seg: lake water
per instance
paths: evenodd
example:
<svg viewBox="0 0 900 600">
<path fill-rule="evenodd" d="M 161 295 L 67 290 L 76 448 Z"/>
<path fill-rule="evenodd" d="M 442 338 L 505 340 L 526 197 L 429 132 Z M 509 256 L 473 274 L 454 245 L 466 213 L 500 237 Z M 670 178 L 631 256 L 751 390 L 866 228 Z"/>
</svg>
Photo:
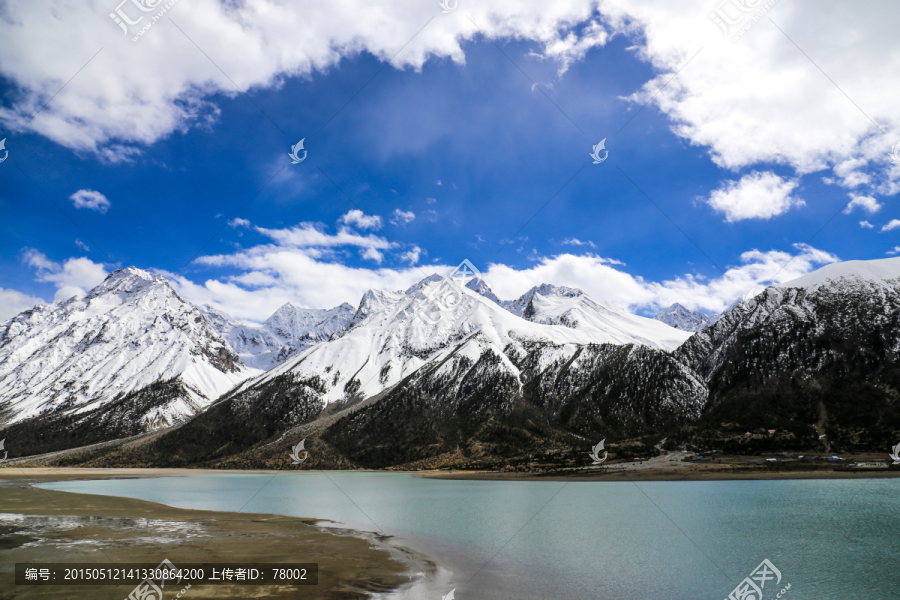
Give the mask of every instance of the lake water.
<svg viewBox="0 0 900 600">
<path fill-rule="evenodd" d="M 400 543 L 424 553 L 445 568 L 391 598 L 431 598 L 438 600 L 454 587 L 456 600 L 701 600 L 723 600 L 766 558 L 781 572 L 781 582 L 767 581 L 760 600 L 771 600 L 790 583 L 781 600 L 863 599 L 882 600 L 900 597 L 900 479 L 789 481 L 670 482 L 533 482 L 437 480 L 396 473 L 294 472 L 275 474 L 209 474 L 180 477 L 67 482 L 42 485 L 48 489 L 138 498 L 184 508 L 265 513 L 335 520 L 353 528 L 385 532 L 398 537 Z"/>
</svg>

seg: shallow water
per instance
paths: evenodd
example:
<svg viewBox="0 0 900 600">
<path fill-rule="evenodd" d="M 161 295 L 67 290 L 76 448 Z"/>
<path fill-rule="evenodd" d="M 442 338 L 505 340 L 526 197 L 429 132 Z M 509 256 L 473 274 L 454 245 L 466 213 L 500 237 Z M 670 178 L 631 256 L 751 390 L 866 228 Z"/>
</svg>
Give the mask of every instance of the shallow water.
<svg viewBox="0 0 900 600">
<path fill-rule="evenodd" d="M 771 600 L 790 582 L 781 600 L 862 598 L 877 600 L 900 596 L 900 570 L 895 566 L 900 550 L 900 479 L 793 481 L 651 482 L 537 482 L 437 480 L 396 473 L 293 472 L 272 474 L 208 474 L 166 478 L 60 482 L 40 486 L 49 489 L 139 498 L 184 508 L 265 513 L 336 520 L 352 528 L 387 532 L 446 567 L 392 598 L 440 598 L 455 587 L 457 600 L 723 599 L 767 557 L 780 572 L 781 582 L 767 581 L 761 599 Z"/>
</svg>

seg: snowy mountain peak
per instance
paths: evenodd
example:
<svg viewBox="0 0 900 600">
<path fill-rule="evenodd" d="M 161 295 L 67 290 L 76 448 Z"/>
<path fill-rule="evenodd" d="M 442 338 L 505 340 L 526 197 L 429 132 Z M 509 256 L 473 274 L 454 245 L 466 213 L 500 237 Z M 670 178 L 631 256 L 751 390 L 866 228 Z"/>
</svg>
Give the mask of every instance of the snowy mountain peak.
<svg viewBox="0 0 900 600">
<path fill-rule="evenodd" d="M 698 311 L 691 311 L 679 303 L 675 303 L 666 309 L 657 314 L 654 319 L 665 323 L 671 327 L 682 331 L 693 332 L 701 331 L 712 324 L 715 321 L 707 315 Z"/>
<path fill-rule="evenodd" d="M 89 296 L 96 296 L 109 293 L 134 293 L 143 291 L 150 286 L 159 285 L 170 287 L 167 279 L 160 275 L 132 266 L 111 273 L 96 287 L 90 292 Z"/>
<path fill-rule="evenodd" d="M 448 278 L 433 276 L 421 281 L 405 292 L 368 291 L 363 297 L 351 327 L 341 335 L 311 347 L 245 386 L 257 386 L 289 372 L 296 381 L 315 381 L 325 390 L 322 397 L 325 402 L 345 400 L 358 396 L 371 397 L 402 381 L 428 364 L 444 369 L 469 368 L 474 364 L 492 365 L 515 380 L 521 373 L 516 361 L 532 355 L 541 363 L 571 358 L 579 348 L 603 344 L 638 344 L 665 350 L 673 350 L 690 336 L 662 323 L 630 314 L 623 308 L 595 302 L 577 289 L 540 286 L 531 291 L 529 304 L 535 307 L 535 317 L 526 319 L 516 315 L 484 294 L 485 288 L 477 284 L 470 286 Z"/>
<path fill-rule="evenodd" d="M 573 298 L 584 295 L 584 292 L 579 289 L 553 285 L 544 283 L 539 286 L 535 286 L 516 300 L 503 302 L 502 305 L 515 315 L 525 317 L 526 311 L 532 312 L 528 308 L 535 296 L 565 298 Z"/>
<path fill-rule="evenodd" d="M 0 333 L 0 405 L 6 404 L 6 417 L 13 422 L 50 411 L 60 410 L 78 414 L 105 406 L 124 394 L 133 394 L 160 382 L 178 382 L 184 390 L 142 416 L 155 422 L 174 423 L 193 414 L 237 383 L 258 372 L 247 368 L 198 308 L 180 298 L 164 277 L 131 267 L 114 272 L 83 298 L 36 307 L 13 318 Z"/>
<path fill-rule="evenodd" d="M 432 283 L 440 281 L 444 279 L 444 277 L 440 275 L 435 273 L 426 277 L 418 282 L 409 287 L 404 293 L 408 295 L 414 293 L 420 289 Z M 368 292 L 374 292 L 377 290 L 371 290 Z"/>
<path fill-rule="evenodd" d="M 473 278 L 465 284 L 466 287 L 474 291 L 482 296 L 491 300 L 498 304 L 502 304 L 501 300 L 496 296 L 484 280 L 480 278 Z"/>
</svg>

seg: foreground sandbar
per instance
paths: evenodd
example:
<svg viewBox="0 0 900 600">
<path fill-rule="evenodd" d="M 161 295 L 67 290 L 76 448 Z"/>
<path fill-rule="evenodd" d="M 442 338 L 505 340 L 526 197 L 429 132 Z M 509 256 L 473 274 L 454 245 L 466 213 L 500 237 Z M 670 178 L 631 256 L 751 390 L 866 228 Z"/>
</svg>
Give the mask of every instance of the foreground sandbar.
<svg viewBox="0 0 900 600">
<path fill-rule="evenodd" d="M 94 600 L 123 600 L 135 586 L 15 586 L 14 581 L 15 562 L 158 563 L 167 558 L 174 563 L 277 562 L 315 562 L 319 564 L 318 586 L 194 586 L 185 594 L 185 598 L 366 598 L 372 593 L 396 589 L 409 581 L 402 556 L 398 556 L 398 549 L 369 534 L 317 527 L 317 519 L 301 519 L 274 515 L 188 510 L 141 500 L 45 490 L 32 486 L 36 483 L 65 480 L 128 477 L 154 477 L 195 474 L 199 471 L 148 469 L 85 470 L 79 469 L 0 469 L 0 591 L 0 599 L 90 598 Z"/>
</svg>

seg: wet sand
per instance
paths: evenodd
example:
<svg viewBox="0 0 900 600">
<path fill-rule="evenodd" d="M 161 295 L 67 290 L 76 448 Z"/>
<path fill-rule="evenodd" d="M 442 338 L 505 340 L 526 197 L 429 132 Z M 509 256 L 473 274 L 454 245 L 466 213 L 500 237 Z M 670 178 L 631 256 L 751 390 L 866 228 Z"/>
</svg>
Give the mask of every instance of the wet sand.
<svg viewBox="0 0 900 600">
<path fill-rule="evenodd" d="M 285 598 L 338 599 L 367 598 L 371 592 L 387 592 L 409 582 L 401 550 L 372 534 L 316 527 L 317 519 L 301 519 L 273 515 L 187 510 L 135 499 L 52 491 L 33 487 L 34 483 L 78 479 L 173 476 L 200 473 L 196 471 L 153 469 L 0 469 L 0 599 L 60 599 L 123 600 L 135 586 L 15 586 L 14 581 L 15 562 L 156 563 L 168 558 L 172 563 L 279 562 L 314 562 L 319 564 L 319 583 L 315 586 L 192 586 L 182 598 Z M 166 590 L 165 599 L 174 598 L 180 589 Z"/>
</svg>

